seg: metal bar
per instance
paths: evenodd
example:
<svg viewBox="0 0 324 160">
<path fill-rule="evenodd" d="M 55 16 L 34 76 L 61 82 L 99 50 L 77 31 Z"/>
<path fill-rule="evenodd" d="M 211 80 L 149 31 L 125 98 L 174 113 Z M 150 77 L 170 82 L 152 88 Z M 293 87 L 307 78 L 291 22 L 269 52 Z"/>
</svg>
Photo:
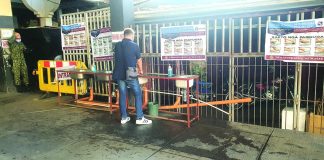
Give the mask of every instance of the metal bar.
<svg viewBox="0 0 324 160">
<path fill-rule="evenodd" d="M 158 44 L 159 40 L 158 42 L 159 36 L 159 26 L 157 23 L 155 26 L 155 51 L 156 54 L 159 53 L 159 42 Z M 157 73 L 160 73 L 160 63 L 159 59 L 157 59 Z M 161 97 L 159 93 L 158 95 L 158 102 L 160 106 L 161 104 L 161 100 L 160 102 Z M 158 85 L 157 83 L 157 86 L 160 90 L 160 81 L 157 81 Z M 154 73 L 155 72 L 156 72 L 155 70 L 154 72 L 154 69 L 155 65 L 152 65 Z M 156 94 L 154 94 L 153 96 L 155 99 L 156 95 Z M 154 84 L 155 82 L 154 78 L 153 80 L 152 80 Z M 154 90 L 155 90 L 154 86 L 153 89 Z"/>
<path fill-rule="evenodd" d="M 149 24 L 149 53 L 153 53 L 152 42 L 152 24 Z"/>
<path fill-rule="evenodd" d="M 275 104 L 274 97 L 275 93 L 274 89 L 270 92 L 272 92 L 272 113 L 271 122 L 271 126 L 274 127 L 274 118 L 275 110 L 274 112 Z M 272 65 L 274 65 L 270 67 L 273 68 L 274 68 L 272 72 L 273 72 L 272 75 L 272 82 L 275 78 L 275 67 L 276 69 L 275 65 L 275 61 L 274 60 Z M 267 22 L 271 21 L 271 16 L 268 16 L 267 19 L 266 25 L 267 23 Z M 274 88 L 274 83 L 272 83 L 272 88 Z M 269 84 L 269 80 L 268 82 L 269 79 L 266 80 L 268 81 L 267 84 Z M 268 70 L 269 72 L 269 69 Z"/>
<path fill-rule="evenodd" d="M 261 19 L 262 21 L 261 17 L 258 17 L 258 51 L 260 54 L 261 50 Z"/>
<path fill-rule="evenodd" d="M 240 20 L 240 53 L 243 53 L 243 28 L 244 22 L 242 17 Z"/>
<path fill-rule="evenodd" d="M 315 81 L 314 86 L 316 89 L 317 85 L 318 69 L 318 64 L 316 64 Z M 316 12 L 314 11 L 312 11 L 311 16 L 312 19 L 315 19 L 316 15 L 315 16 Z M 316 101 L 317 95 L 317 90 L 315 89 L 314 97 L 314 101 Z M 314 109 L 313 113 L 316 113 L 316 103 L 313 103 Z M 320 121 L 320 123 L 321 121 L 320 126 L 322 126 L 322 117 Z M 314 123 L 315 125 L 315 120 L 313 123 L 313 126 L 315 126 Z M 324 13 L 322 11 L 322 17 Z M 323 109 L 323 103 L 322 105 L 322 111 Z M 323 94 L 322 97 L 324 96 Z M 322 113 L 323 115 L 323 110 Z M 321 134 L 321 129 L 320 132 Z M 323 85 L 324 87 L 324 84 Z"/>
<path fill-rule="evenodd" d="M 288 86 L 289 84 L 289 80 L 288 82 L 289 78 L 288 80 L 289 76 L 289 66 L 287 62 L 286 64 L 286 80 L 285 84 L 286 82 L 285 86 Z M 285 90 L 285 95 L 286 93 L 285 98 L 285 106 L 288 107 L 288 94 L 290 91 L 288 93 L 288 87 L 286 87 Z M 285 122 L 287 122 L 287 112 L 285 112 Z M 293 100 L 294 100 L 294 99 L 293 95 L 291 95 Z M 286 125 L 285 123 L 285 127 L 286 129 Z"/>
<path fill-rule="evenodd" d="M 104 20 L 103 12 L 101 11 L 99 11 L 100 15 L 100 28 L 103 28 L 104 26 L 103 20 Z M 98 15 L 98 17 L 99 17 L 99 16 Z"/>
<path fill-rule="evenodd" d="M 155 53 L 159 53 L 159 42 L 158 44 L 159 40 L 159 27 L 157 23 L 155 26 L 156 31 L 155 32 L 155 42 L 156 40 L 155 45 Z"/>
<path fill-rule="evenodd" d="M 300 115 L 300 111 L 301 95 L 301 86 L 302 70 L 302 63 L 298 63 L 297 68 L 298 66 L 298 77 L 295 78 L 298 79 L 297 84 L 297 107 L 296 105 L 297 111 L 296 122 L 296 126 L 297 132 L 301 126 L 299 126 L 299 123 L 298 123 Z M 299 20 L 299 13 L 297 13 L 296 16 L 296 20 Z"/>
<path fill-rule="evenodd" d="M 252 85 L 250 84 L 251 82 L 251 64 L 248 68 L 248 86 Z M 248 116 L 247 114 L 248 118 L 248 124 L 250 124 L 250 116 L 251 112 L 250 114 L 251 110 L 250 107 L 250 103 L 246 104 L 248 105 Z M 248 62 L 250 65 L 251 61 L 251 57 L 248 58 Z M 250 96 L 250 93 L 247 94 Z"/>
<path fill-rule="evenodd" d="M 231 56 L 233 55 L 234 39 L 233 29 L 234 21 L 233 19 L 229 19 L 229 43 L 228 41 L 229 45 L 230 58 L 229 65 L 229 74 L 230 72 L 229 79 L 229 87 L 230 99 L 234 99 L 234 71 L 235 73 L 234 66 L 234 58 Z M 230 106 L 230 113 L 229 120 L 233 122 L 234 122 L 235 119 L 234 114 L 235 116 L 234 110 L 234 106 L 232 103 Z"/>
<path fill-rule="evenodd" d="M 110 24 L 111 22 L 110 17 L 110 13 L 107 9 L 106 13 L 107 15 L 106 14 L 107 20 L 107 27 L 110 26 L 108 27 L 112 26 Z"/>
<path fill-rule="evenodd" d="M 281 99 L 282 95 L 282 83 L 279 83 L 279 101 L 278 103 L 279 109 L 278 113 L 279 112 L 278 116 L 279 122 L 279 126 L 281 123 L 281 115 L 280 113 L 282 109 L 281 108 L 282 97 Z M 282 78 L 282 69 L 283 65 L 282 67 L 282 62 L 280 62 L 279 67 L 279 76 L 281 80 Z M 280 17 L 281 19 L 280 15 L 277 15 L 277 21 L 280 21 Z"/>
<path fill-rule="evenodd" d="M 300 113 L 301 97 L 301 89 L 302 81 L 301 83 L 302 77 L 302 63 L 299 63 L 298 68 L 299 72 L 298 70 L 299 73 L 298 78 L 298 87 L 297 94 L 298 92 L 297 96 L 298 94 L 297 99 L 298 103 L 297 104 L 297 121 L 299 121 Z M 298 122 L 297 125 L 297 131 L 299 131 L 299 130 L 301 126 L 300 127 Z M 316 95 L 316 91 L 315 89 L 315 93 Z"/>
<path fill-rule="evenodd" d="M 266 96 L 264 97 L 266 102 L 265 111 L 266 112 L 265 117 L 266 121 L 265 119 L 266 125 L 264 126 L 268 126 L 268 97 Z M 269 61 L 266 61 L 266 85 L 270 84 L 269 83 Z M 268 92 L 268 88 L 267 87 L 266 92 Z"/>
<path fill-rule="evenodd" d="M 97 12 L 92 13 L 94 14 L 95 18 L 94 17 L 95 27 L 92 29 L 98 29 L 100 26 L 100 22 L 99 17 Z"/>
<path fill-rule="evenodd" d="M 254 98 L 254 102 L 253 106 L 254 104 L 253 116 L 254 114 L 253 119 L 253 123 L 255 126 L 256 122 L 256 108 L 255 110 L 256 106 L 256 102 L 255 104 L 256 100 Z M 256 64 L 257 61 L 255 56 L 254 61 L 254 65 L 255 63 L 254 70 L 254 81 L 252 82 L 256 83 L 256 66 L 257 62 Z M 253 87 L 253 96 L 256 97 L 255 87 Z"/>
<path fill-rule="evenodd" d="M 140 41 L 139 43 L 139 37 L 140 39 L 139 34 L 139 25 L 137 23 L 136 28 L 136 42 L 139 46 Z"/>
<path fill-rule="evenodd" d="M 206 23 L 206 52 L 209 52 L 209 40 L 208 42 L 209 38 L 209 28 L 210 28 L 209 24 L 209 20 L 207 20 Z"/>
<path fill-rule="evenodd" d="M 311 14 L 311 19 L 315 19 L 316 15 L 315 17 L 316 12 L 314 11 L 312 11 Z"/>
<path fill-rule="evenodd" d="M 246 67 L 242 67 L 242 71 L 243 69 L 242 74 L 242 84 L 245 85 L 245 80 L 244 82 L 245 77 L 244 79 L 245 75 L 245 69 Z M 241 122 L 244 123 L 244 119 L 245 107 L 242 107 L 241 118 L 242 116 L 241 120 L 242 118 Z M 242 61 L 243 65 L 244 66 L 245 66 L 245 58 L 242 58 L 243 62 Z M 242 92 L 244 92 L 242 87 L 241 92 L 243 96 L 244 93 Z"/>
<path fill-rule="evenodd" d="M 249 45 L 248 52 L 251 53 L 252 51 L 252 19 L 250 16 L 249 21 L 249 30 L 248 45 Z"/>
<path fill-rule="evenodd" d="M 162 102 L 161 103 L 162 96 L 163 98 L 163 104 L 165 104 L 165 95 L 163 95 L 159 94 L 159 98 L 160 106 Z M 162 61 L 162 73 L 165 73 L 164 64 L 165 66 L 165 61 Z M 162 27 L 165 27 L 166 26 L 164 22 L 162 25 Z M 163 85 L 165 85 L 165 81 L 164 80 Z M 158 80 L 158 83 L 160 83 L 160 80 Z M 161 62 L 160 60 L 159 62 Z"/>
<path fill-rule="evenodd" d="M 191 118 L 190 117 L 191 112 L 192 114 L 191 110 L 189 102 L 190 104 L 189 100 L 190 101 L 189 93 L 190 91 L 189 84 L 189 80 L 186 80 L 187 84 L 187 86 L 186 93 L 185 93 L 187 97 L 186 96 L 187 100 L 187 118 L 188 124 L 187 122 L 188 128 L 191 126 L 190 121 Z"/>
<path fill-rule="evenodd" d="M 221 69 L 222 73 L 222 86 L 221 84 L 222 88 L 222 94 L 224 91 L 224 71 L 223 73 L 224 69 L 224 57 L 222 57 L 222 66 L 221 64 L 222 70 Z M 231 91 L 229 89 L 228 88 L 227 92 Z M 224 117 L 223 118 L 223 113 L 222 116 L 222 121 Z M 224 99 L 223 95 L 222 98 L 223 99 Z M 227 84 L 228 86 L 230 85 L 228 84 Z"/>
<path fill-rule="evenodd" d="M 214 23 L 214 52 L 218 51 L 217 50 L 217 18 L 215 18 Z"/>
<path fill-rule="evenodd" d="M 298 101 L 297 103 L 298 89 L 298 78 L 297 78 L 299 75 L 299 67 L 298 63 L 295 63 L 296 67 L 295 72 L 294 90 L 294 106 L 293 110 L 294 114 L 293 113 L 294 117 L 293 115 L 294 118 L 293 121 L 294 119 L 293 124 L 293 128 L 296 129 L 297 127 L 297 105 Z"/>
<path fill-rule="evenodd" d="M 239 63 L 239 59 L 234 57 L 233 58 L 234 63 L 233 64 L 235 68 L 231 71 L 235 72 L 233 74 L 235 75 L 231 78 L 233 78 L 233 86 L 234 90 L 233 95 L 233 100 L 235 97 L 235 93 L 239 93 L 239 85 L 242 84 L 238 81 L 239 75 L 240 67 L 238 67 Z M 239 114 L 238 110 L 235 110 L 235 106 L 233 104 L 234 111 L 236 111 L 236 112 L 235 116 L 236 115 L 237 122 L 239 122 Z M 242 74 L 241 74 L 242 76 L 244 75 Z M 235 62 L 236 59 L 236 64 Z M 237 64 L 236 66 L 234 65 Z M 234 47 L 234 44 L 233 45 Z"/>
<path fill-rule="evenodd" d="M 88 61 L 88 67 L 90 67 L 92 63 L 91 63 L 92 61 L 90 53 L 90 45 L 91 45 L 89 37 L 90 37 L 89 32 L 89 28 L 88 23 L 89 19 L 88 21 L 88 16 L 89 15 L 85 14 L 85 18 L 86 32 L 86 37 L 88 37 L 86 41 L 87 46 L 86 50 Z"/>
<path fill-rule="evenodd" d="M 259 93 L 258 97 L 259 95 L 259 101 L 258 99 L 259 103 L 260 110 L 259 113 L 259 124 L 262 125 L 262 105 L 261 101 L 262 99 L 262 95 L 260 91 Z M 264 76 L 263 73 L 263 68 L 262 59 L 260 59 L 261 66 L 260 69 L 261 69 L 260 74 L 260 83 L 262 83 L 262 77 Z"/>
<path fill-rule="evenodd" d="M 224 54 L 225 50 L 225 18 L 223 18 L 222 21 L 222 48 L 221 50 Z"/>
<path fill-rule="evenodd" d="M 316 64 L 316 69 L 315 76 L 314 80 L 315 78 L 314 87 L 316 88 L 318 84 L 318 80 L 317 82 L 318 76 L 318 64 Z M 313 109 L 314 107 L 313 113 L 316 113 L 316 104 L 317 103 L 313 103 Z M 316 101 L 317 93 L 316 89 L 315 88 L 314 97 L 314 102 Z M 324 87 L 324 84 L 323 85 Z"/>
<path fill-rule="evenodd" d="M 213 96 L 212 94 L 213 100 L 217 99 L 218 95 L 217 92 L 218 94 L 218 89 L 217 85 L 218 86 L 217 84 L 219 83 L 218 80 L 218 76 L 215 78 L 215 91 L 212 90 Z M 216 64 L 214 64 L 212 62 L 211 66 L 212 66 L 212 70 L 211 73 L 214 73 L 215 72 L 216 74 L 217 75 L 221 75 L 219 74 L 218 73 L 218 66 L 216 62 Z M 218 62 L 218 57 L 211 57 L 216 59 L 214 60 L 217 62 Z M 218 118 L 218 115 L 216 110 L 215 114 L 215 118 Z M 213 68 L 213 65 L 217 66 L 216 67 L 215 71 L 214 71 L 213 70 L 214 66 Z M 213 62 L 215 61 L 211 61 Z M 215 97 L 214 95 L 215 93 Z M 223 108 L 223 105 L 222 106 Z"/>
<path fill-rule="evenodd" d="M 146 35 L 145 28 L 145 24 L 143 24 L 142 27 L 142 53 L 146 53 Z"/>
</svg>

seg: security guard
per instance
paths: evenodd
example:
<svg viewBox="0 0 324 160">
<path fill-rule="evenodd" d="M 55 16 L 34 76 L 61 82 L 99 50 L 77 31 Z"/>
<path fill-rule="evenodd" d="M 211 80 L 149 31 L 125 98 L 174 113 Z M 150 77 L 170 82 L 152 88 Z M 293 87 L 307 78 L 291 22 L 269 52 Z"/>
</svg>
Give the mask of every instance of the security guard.
<svg viewBox="0 0 324 160">
<path fill-rule="evenodd" d="M 19 87 L 22 85 L 21 84 L 21 76 L 23 79 L 23 83 L 25 86 L 26 88 L 29 84 L 27 67 L 24 56 L 24 52 L 26 49 L 25 45 L 21 42 L 21 37 L 19 33 L 15 32 L 13 36 L 9 41 L 9 45 L 11 54 L 11 58 L 13 63 L 13 67 L 12 68 L 14 76 L 14 81 L 16 86 L 20 88 L 17 89 L 23 89 Z"/>
</svg>

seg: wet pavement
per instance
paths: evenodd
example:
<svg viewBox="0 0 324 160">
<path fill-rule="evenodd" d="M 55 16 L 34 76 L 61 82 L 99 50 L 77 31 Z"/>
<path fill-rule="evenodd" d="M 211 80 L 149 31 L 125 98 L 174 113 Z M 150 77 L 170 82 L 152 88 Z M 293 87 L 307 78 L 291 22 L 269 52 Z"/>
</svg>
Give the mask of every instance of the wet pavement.
<svg viewBox="0 0 324 160">
<path fill-rule="evenodd" d="M 314 135 L 306 133 L 283 130 L 238 123 L 231 123 L 223 121 L 204 119 L 198 122 L 194 123 L 192 128 L 186 128 L 186 124 L 154 119 L 152 125 L 136 125 L 133 116 L 131 122 L 121 126 L 116 115 L 111 116 L 108 112 L 65 106 L 58 106 L 55 97 L 39 100 L 40 94 L 35 93 L 13 94 L 0 93 L 0 160 L 33 160 L 41 160 L 45 159 L 52 160 L 64 159 L 71 160 L 81 160 L 96 159 L 101 160 L 114 159 L 157 159 L 161 160 L 180 159 L 294 159 L 317 159 L 319 160 L 324 158 L 324 136 Z"/>
</svg>

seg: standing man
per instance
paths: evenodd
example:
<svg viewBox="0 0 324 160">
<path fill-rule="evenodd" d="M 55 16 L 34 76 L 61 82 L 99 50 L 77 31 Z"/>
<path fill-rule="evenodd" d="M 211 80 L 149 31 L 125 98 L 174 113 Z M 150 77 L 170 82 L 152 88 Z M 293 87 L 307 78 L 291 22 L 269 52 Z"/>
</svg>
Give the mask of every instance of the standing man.
<svg viewBox="0 0 324 160">
<path fill-rule="evenodd" d="M 21 76 L 23 80 L 23 84 L 24 84 L 26 88 L 29 84 L 28 75 L 27 66 L 25 61 L 24 52 L 26 49 L 25 45 L 21 42 L 21 37 L 19 33 L 15 32 L 13 36 L 9 41 L 9 45 L 11 54 L 11 58 L 13 63 L 13 68 L 14 80 L 15 84 L 18 88 L 18 91 L 22 91 L 22 89 L 24 89 L 22 85 L 21 87 Z"/>
<path fill-rule="evenodd" d="M 129 76 L 128 72 L 135 71 L 136 74 L 136 67 L 138 74 L 143 74 L 142 65 L 142 61 L 139 46 L 133 42 L 134 38 L 134 30 L 130 28 L 126 28 L 124 31 L 124 39 L 120 42 L 116 44 L 114 58 L 115 64 L 113 72 L 113 80 L 118 83 L 119 92 L 120 96 L 119 97 L 119 101 L 121 116 L 121 124 L 124 124 L 130 121 L 130 117 L 127 115 L 126 104 L 127 86 L 133 92 L 135 96 L 136 118 L 136 124 L 150 124 L 153 122 L 145 118 L 144 117 L 142 109 L 142 93 L 137 76 Z"/>
</svg>

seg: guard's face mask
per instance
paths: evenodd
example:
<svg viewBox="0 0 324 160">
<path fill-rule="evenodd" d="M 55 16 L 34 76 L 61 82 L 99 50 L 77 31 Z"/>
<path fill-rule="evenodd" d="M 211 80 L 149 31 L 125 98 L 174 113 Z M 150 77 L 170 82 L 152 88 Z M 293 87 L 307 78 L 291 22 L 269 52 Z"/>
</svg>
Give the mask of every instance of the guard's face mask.
<svg viewBox="0 0 324 160">
<path fill-rule="evenodd" d="M 21 39 L 16 39 L 16 42 L 20 43 L 21 41 Z"/>
</svg>

